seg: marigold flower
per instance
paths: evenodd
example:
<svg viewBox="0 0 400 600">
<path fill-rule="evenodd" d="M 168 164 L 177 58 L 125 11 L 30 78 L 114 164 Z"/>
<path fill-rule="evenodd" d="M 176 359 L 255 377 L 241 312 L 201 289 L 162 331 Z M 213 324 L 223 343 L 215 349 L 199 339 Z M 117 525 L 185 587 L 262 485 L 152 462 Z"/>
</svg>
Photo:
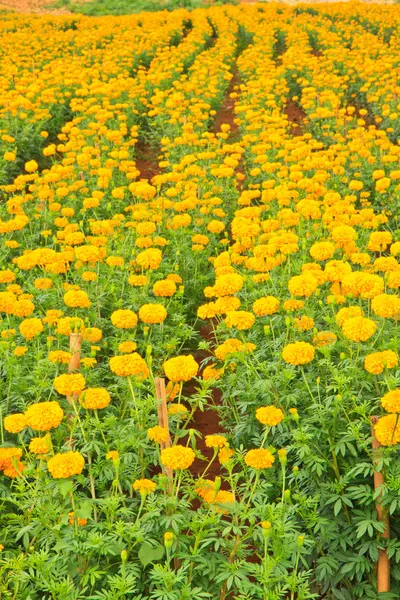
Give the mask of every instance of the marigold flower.
<svg viewBox="0 0 400 600">
<path fill-rule="evenodd" d="M 348 339 L 354 342 L 364 342 L 371 338 L 375 332 L 377 328 L 376 323 L 371 320 L 367 318 L 361 317 L 353 317 L 345 321 L 342 327 L 343 335 Z"/>
<path fill-rule="evenodd" d="M 32 339 L 38 335 L 43 331 L 43 326 L 42 321 L 38 318 L 33 318 L 29 319 L 25 319 L 20 323 L 19 328 L 21 335 L 28 340 Z"/>
<path fill-rule="evenodd" d="M 257 470 L 269 468 L 273 465 L 275 458 L 269 450 L 260 448 L 258 449 L 254 449 L 247 452 L 244 459 L 246 464 L 250 467 Z"/>
<path fill-rule="evenodd" d="M 111 321 L 114 326 L 121 329 L 127 329 L 136 327 L 138 320 L 137 316 L 132 310 L 126 309 L 128 310 L 120 310 L 114 311 L 111 315 Z"/>
<path fill-rule="evenodd" d="M 137 347 L 137 346 L 136 342 L 130 341 L 123 341 L 125 342 L 121 342 L 118 346 L 118 351 L 122 353 L 131 353 L 135 351 Z"/>
<path fill-rule="evenodd" d="M 86 384 L 85 378 L 82 374 L 78 373 L 72 373 L 70 374 L 63 374 L 55 378 L 54 383 L 54 387 L 59 394 L 67 396 L 70 395 L 76 395 L 80 394 L 83 390 Z"/>
<path fill-rule="evenodd" d="M 300 331 L 306 331 L 310 330 L 314 328 L 314 319 L 305 315 L 299 317 L 294 319 L 294 323 L 293 324 L 294 328 Z"/>
<path fill-rule="evenodd" d="M 83 330 L 82 336 L 83 340 L 87 341 L 91 343 L 95 343 L 101 340 L 103 335 L 101 329 L 94 327 L 89 327 Z"/>
<path fill-rule="evenodd" d="M 336 315 L 336 321 L 339 326 L 343 328 L 345 321 L 351 318 L 356 317 L 363 317 L 364 313 L 361 307 L 357 306 L 350 306 L 352 307 L 347 307 L 340 309 Z"/>
<path fill-rule="evenodd" d="M 390 391 L 384 395 L 381 399 L 381 403 L 383 408 L 388 412 L 393 413 L 400 413 L 400 389 L 396 389 Z"/>
<path fill-rule="evenodd" d="M 41 455 L 48 454 L 51 449 L 51 444 L 50 440 L 47 435 L 43 437 L 38 437 L 32 438 L 29 445 L 29 451 L 36 455 Z"/>
<path fill-rule="evenodd" d="M 255 317 L 252 313 L 245 311 L 231 311 L 227 313 L 225 321 L 226 325 L 230 328 L 234 327 L 239 330 L 245 330 L 249 329 L 253 326 L 255 321 Z"/>
<path fill-rule="evenodd" d="M 128 283 L 131 285 L 135 287 L 143 287 L 149 284 L 149 279 L 144 275 L 131 275 L 128 279 Z"/>
<path fill-rule="evenodd" d="M 215 435 L 206 435 L 205 438 L 205 443 L 206 447 L 211 448 L 222 448 L 228 446 L 228 442 L 224 436 L 217 434 L 213 434 Z"/>
<path fill-rule="evenodd" d="M 288 283 L 288 287 L 289 291 L 292 296 L 307 297 L 311 296 L 315 292 L 318 287 L 318 281 L 309 271 L 300 275 L 291 278 Z"/>
<path fill-rule="evenodd" d="M 162 323 L 167 317 L 167 312 L 163 305 L 159 304 L 144 304 L 139 310 L 139 317 L 141 321 L 147 324 L 155 324 Z"/>
<path fill-rule="evenodd" d="M 382 446 L 390 446 L 396 444 L 400 442 L 400 419 L 398 414 L 390 414 L 380 418 L 374 427 L 375 435 L 377 439 Z"/>
<path fill-rule="evenodd" d="M 155 296 L 160 297 L 170 297 L 175 294 L 177 289 L 176 285 L 174 281 L 168 279 L 164 279 L 159 281 L 154 284 L 152 290 Z"/>
<path fill-rule="evenodd" d="M 198 371 L 198 365 L 193 356 L 191 355 L 185 355 L 172 358 L 163 363 L 163 368 L 166 375 L 170 381 L 175 382 L 188 381 L 197 375 Z"/>
<path fill-rule="evenodd" d="M 73 308 L 90 308 L 91 302 L 86 292 L 82 290 L 68 290 L 64 295 L 64 302 L 68 307 Z"/>
<path fill-rule="evenodd" d="M 180 445 L 176 445 L 162 450 L 161 455 L 161 461 L 164 466 L 169 468 L 172 470 L 188 469 L 192 464 L 195 458 L 195 453 L 191 448 Z"/>
<path fill-rule="evenodd" d="M 400 315 L 400 299 L 398 296 L 386 294 L 379 294 L 372 299 L 371 304 L 372 311 L 378 316 L 384 318 L 398 318 Z"/>
<path fill-rule="evenodd" d="M 188 412 L 188 410 L 186 406 L 180 403 L 172 403 L 168 405 L 168 415 L 173 416 L 184 417 Z"/>
<path fill-rule="evenodd" d="M 294 312 L 303 308 L 304 308 L 304 302 L 305 301 L 292 299 L 293 300 L 289 300 L 285 301 L 283 307 L 286 312 Z"/>
<path fill-rule="evenodd" d="M 323 347 L 328 346 L 334 344 L 337 340 L 337 336 L 333 332 L 327 331 L 321 331 L 314 335 L 313 340 L 313 344 L 318 347 Z"/>
<path fill-rule="evenodd" d="M 111 460 L 114 462 L 118 460 L 119 460 L 119 452 L 115 450 L 110 450 L 112 451 L 107 452 L 106 457 L 107 460 Z"/>
<path fill-rule="evenodd" d="M 203 369 L 202 376 L 203 380 L 216 380 L 220 379 L 224 372 L 224 368 L 220 369 L 214 367 L 216 366 L 212 365 L 209 365 Z"/>
<path fill-rule="evenodd" d="M 75 513 L 73 512 L 69 512 L 68 514 L 69 520 L 69 524 L 73 526 L 75 523 L 75 519 L 76 521 L 78 526 L 85 526 L 87 523 L 88 519 L 86 518 L 79 518 L 79 516 L 76 520 Z"/>
<path fill-rule="evenodd" d="M 289 364 L 296 366 L 310 363 L 313 359 L 315 354 L 315 350 L 313 346 L 306 342 L 295 342 L 285 346 L 283 349 L 282 354 L 283 359 Z"/>
<path fill-rule="evenodd" d="M 11 433 L 18 433 L 22 431 L 27 425 L 26 416 L 21 413 L 14 413 L 16 414 L 9 415 L 4 418 L 4 429 Z"/>
<path fill-rule="evenodd" d="M 324 261 L 330 259 L 334 254 L 336 249 L 334 244 L 331 242 L 316 242 L 311 246 L 310 250 L 310 254 L 313 259 L 319 261 Z"/>
<path fill-rule="evenodd" d="M 78 475 L 82 472 L 85 463 L 84 458 L 79 452 L 74 451 L 70 451 L 65 453 L 58 453 L 48 461 L 47 466 L 49 471 L 53 478 L 60 479 L 68 478 L 74 475 Z"/>
<path fill-rule="evenodd" d="M 267 296 L 258 299 L 253 303 L 252 310 L 256 316 L 263 316 L 275 314 L 278 311 L 280 303 L 279 299 L 278 299 L 273 296 Z"/>
<path fill-rule="evenodd" d="M 385 350 L 387 351 L 378 352 L 370 354 L 365 357 L 364 363 L 364 367 L 366 371 L 372 374 L 381 374 L 385 368 L 392 368 L 398 365 L 398 357 L 396 353 L 390 350 Z"/>
<path fill-rule="evenodd" d="M 18 357 L 25 355 L 28 350 L 29 349 L 25 346 L 17 346 L 14 350 L 13 354 Z"/>
<path fill-rule="evenodd" d="M 233 456 L 234 455 L 234 451 L 228 447 L 225 446 L 220 449 L 218 454 L 218 458 L 219 462 L 222 466 L 226 465 Z"/>
<path fill-rule="evenodd" d="M 135 481 L 132 486 L 134 490 L 139 492 L 140 494 L 145 496 L 155 491 L 157 486 L 156 483 L 148 479 L 138 479 L 140 480 L 135 480 Z"/>
<path fill-rule="evenodd" d="M 43 402 L 33 404 L 26 409 L 25 415 L 27 426 L 36 431 L 48 431 L 53 428 L 57 428 L 63 419 L 64 412 L 59 403 L 55 401 Z"/>
<path fill-rule="evenodd" d="M 104 408 L 108 406 L 111 402 L 111 398 L 109 392 L 104 388 L 87 388 L 80 394 L 79 401 L 82 406 L 87 409 L 91 409 L 95 410 Z"/>
<path fill-rule="evenodd" d="M 214 295 L 218 297 L 231 296 L 238 292 L 242 289 L 244 283 L 244 279 L 240 274 L 234 273 L 230 273 L 217 277 L 216 281 L 213 287 Z"/>
<path fill-rule="evenodd" d="M 279 424 L 284 418 L 284 414 L 282 410 L 272 405 L 268 405 L 270 406 L 261 407 L 256 410 L 256 417 L 259 422 L 265 425 L 271 426 L 275 426 Z"/>
<path fill-rule="evenodd" d="M 67 364 L 69 363 L 72 356 L 72 355 L 69 351 L 55 350 L 57 351 L 53 351 L 49 352 L 48 359 L 51 363 Z"/>
<path fill-rule="evenodd" d="M 143 380 L 148 377 L 150 372 L 144 359 L 137 353 L 133 353 L 131 354 L 126 354 L 113 357 L 110 360 L 110 368 L 112 372 L 119 376 L 133 376 Z"/>
<path fill-rule="evenodd" d="M 169 438 L 169 433 L 167 429 L 163 427 L 159 426 L 155 426 L 155 427 L 150 428 L 147 430 L 147 434 L 150 440 L 160 444 L 163 443 L 167 442 Z"/>
<path fill-rule="evenodd" d="M 137 264 L 144 269 L 149 270 L 156 270 L 160 266 L 162 258 L 162 253 L 160 249 L 154 248 L 149 249 L 145 250 L 137 255 L 136 260 Z"/>
</svg>

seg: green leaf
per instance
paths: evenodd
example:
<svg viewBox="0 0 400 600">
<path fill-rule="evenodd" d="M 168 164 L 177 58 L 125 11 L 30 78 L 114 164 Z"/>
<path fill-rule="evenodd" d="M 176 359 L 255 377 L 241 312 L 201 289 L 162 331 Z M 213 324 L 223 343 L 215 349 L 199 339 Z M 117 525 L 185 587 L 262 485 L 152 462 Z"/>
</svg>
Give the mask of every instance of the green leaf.
<svg viewBox="0 0 400 600">
<path fill-rule="evenodd" d="M 155 546 L 145 541 L 141 546 L 138 555 L 139 559 L 145 568 L 149 563 L 159 560 L 163 557 L 164 553 L 164 548 L 160 543 Z"/>
<path fill-rule="evenodd" d="M 85 519 L 87 519 L 91 517 L 92 509 L 92 505 L 90 501 L 85 501 L 87 502 L 82 502 L 78 509 L 76 510 L 76 514 L 78 518 Z"/>
<path fill-rule="evenodd" d="M 60 493 L 64 499 L 73 489 L 73 482 L 69 480 L 65 480 L 63 481 L 59 481 L 58 484 L 59 489 Z"/>
</svg>

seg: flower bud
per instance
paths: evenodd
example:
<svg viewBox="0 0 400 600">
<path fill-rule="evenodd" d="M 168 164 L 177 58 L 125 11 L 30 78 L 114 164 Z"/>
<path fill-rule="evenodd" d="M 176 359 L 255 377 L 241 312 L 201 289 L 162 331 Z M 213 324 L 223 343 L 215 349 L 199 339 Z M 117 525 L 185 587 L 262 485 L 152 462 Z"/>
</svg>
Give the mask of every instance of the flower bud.
<svg viewBox="0 0 400 600">
<path fill-rule="evenodd" d="M 287 450 L 285 449 L 280 449 L 279 451 L 278 449 L 278 454 L 279 460 L 282 466 L 285 466 L 287 463 Z"/>
<path fill-rule="evenodd" d="M 169 549 L 171 548 L 173 543 L 174 537 L 175 537 L 173 532 L 165 532 L 164 535 L 164 543 L 166 548 Z"/>
<path fill-rule="evenodd" d="M 127 561 L 128 555 L 128 554 L 126 549 L 122 549 L 120 554 L 122 562 L 125 563 Z"/>
<path fill-rule="evenodd" d="M 291 500 L 291 492 L 288 488 L 287 490 L 285 490 L 283 495 L 285 503 L 286 502 L 290 502 Z"/>
<path fill-rule="evenodd" d="M 267 336 L 269 336 L 271 332 L 271 330 L 270 326 L 266 325 L 265 325 L 263 329 L 264 329 L 264 334 Z"/>
<path fill-rule="evenodd" d="M 292 470 L 292 472 L 295 478 L 296 476 L 297 478 L 299 471 L 299 467 L 296 465 L 295 465 Z"/>
<path fill-rule="evenodd" d="M 304 535 L 299 535 L 297 541 L 298 547 L 300 548 L 302 547 L 304 543 L 305 537 Z"/>
</svg>

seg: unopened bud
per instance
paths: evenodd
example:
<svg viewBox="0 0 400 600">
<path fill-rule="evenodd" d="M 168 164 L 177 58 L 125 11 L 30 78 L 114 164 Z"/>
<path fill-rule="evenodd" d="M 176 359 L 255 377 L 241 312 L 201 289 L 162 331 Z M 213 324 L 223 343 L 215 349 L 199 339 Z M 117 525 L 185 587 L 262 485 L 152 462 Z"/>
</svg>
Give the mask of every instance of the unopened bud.
<svg viewBox="0 0 400 600">
<path fill-rule="evenodd" d="M 120 554 L 122 562 L 125 563 L 127 561 L 128 555 L 127 550 L 123 549 Z"/>
<path fill-rule="evenodd" d="M 173 543 L 174 537 L 174 533 L 172 532 L 165 532 L 164 535 L 164 543 L 166 548 L 169 549 L 171 548 Z"/>
</svg>

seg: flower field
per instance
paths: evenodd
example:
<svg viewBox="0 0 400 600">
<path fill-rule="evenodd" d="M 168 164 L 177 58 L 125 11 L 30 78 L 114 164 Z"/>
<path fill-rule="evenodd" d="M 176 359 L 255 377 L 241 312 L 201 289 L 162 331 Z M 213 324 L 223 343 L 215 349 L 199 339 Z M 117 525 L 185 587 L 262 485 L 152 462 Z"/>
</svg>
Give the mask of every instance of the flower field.
<svg viewBox="0 0 400 600">
<path fill-rule="evenodd" d="M 0 334 L 1 377 L 0 396 L 0 598 L 6 600 L 397 600 L 400 596 L 400 370 L 398 348 L 400 341 L 400 144 L 400 9 L 395 5 L 332 4 L 312 5 L 254 4 L 109 17 L 0 14 L 1 81 L 0 104 Z"/>
</svg>

